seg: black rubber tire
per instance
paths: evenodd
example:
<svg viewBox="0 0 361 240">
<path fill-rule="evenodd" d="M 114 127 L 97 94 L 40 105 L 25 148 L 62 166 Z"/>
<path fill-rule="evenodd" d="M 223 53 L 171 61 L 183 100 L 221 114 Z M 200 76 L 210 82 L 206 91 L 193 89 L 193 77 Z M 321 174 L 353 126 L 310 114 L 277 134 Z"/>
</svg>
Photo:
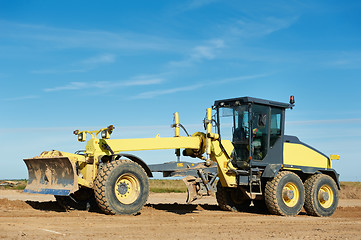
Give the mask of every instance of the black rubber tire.
<svg viewBox="0 0 361 240">
<path fill-rule="evenodd" d="M 145 204 L 148 198 L 149 194 L 149 183 L 147 175 L 142 167 L 138 164 L 132 161 L 128 160 L 118 160 L 103 165 L 102 167 L 98 169 L 98 173 L 94 183 L 95 198 L 101 210 L 107 214 L 118 214 L 133 215 L 138 213 L 142 208 Z M 117 194 L 115 189 L 118 179 L 125 175 L 132 176 L 139 186 L 138 193 L 135 200 L 133 202 L 124 204 L 117 198 Z"/>
<path fill-rule="evenodd" d="M 94 195 L 94 190 L 89 188 L 80 188 L 79 190 L 73 193 L 68 196 L 58 196 L 56 195 L 54 196 L 59 205 L 63 207 L 67 210 L 80 210 L 91 211 L 93 212 L 98 210 L 98 206 Z"/>
<path fill-rule="evenodd" d="M 271 180 L 266 183 L 265 191 L 264 196 L 265 194 L 265 202 L 268 209 L 271 214 L 286 216 L 294 216 L 298 214 L 301 210 L 304 204 L 304 200 L 305 196 L 303 184 L 299 176 L 292 172 L 288 171 L 280 171 L 274 179 Z M 298 192 L 296 196 L 294 205 L 290 206 L 286 205 L 283 195 L 283 191 L 286 186 L 291 185 L 295 187 Z"/>
<path fill-rule="evenodd" d="M 307 213 L 308 214 L 313 216 L 326 217 L 330 216 L 336 211 L 338 203 L 338 189 L 334 180 L 330 176 L 323 174 L 317 174 L 313 175 L 306 180 L 304 185 L 305 187 L 305 202 L 304 207 Z M 330 190 L 332 195 L 330 198 L 329 202 L 322 204 L 319 199 L 319 195 L 321 188 L 325 188 Z"/>
<path fill-rule="evenodd" d="M 218 181 L 217 186 L 216 198 L 219 206 L 222 210 L 229 211 L 234 211 L 232 212 L 240 211 L 248 207 L 250 202 L 247 198 L 241 191 L 241 190 L 234 188 L 226 188 L 221 185 L 220 181 Z"/>
</svg>

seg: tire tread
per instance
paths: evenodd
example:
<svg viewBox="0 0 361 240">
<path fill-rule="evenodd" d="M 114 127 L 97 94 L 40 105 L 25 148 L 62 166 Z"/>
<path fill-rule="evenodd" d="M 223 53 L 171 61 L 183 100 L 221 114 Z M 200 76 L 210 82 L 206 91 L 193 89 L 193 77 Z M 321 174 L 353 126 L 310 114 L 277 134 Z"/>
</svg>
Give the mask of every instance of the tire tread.
<svg viewBox="0 0 361 240">
<path fill-rule="evenodd" d="M 221 186 L 220 182 L 218 182 L 217 185 L 216 199 L 218 204 L 221 209 L 227 211 L 231 211 L 236 212 L 237 210 L 228 204 L 227 198 L 227 194 L 228 194 L 225 188 Z"/>
<path fill-rule="evenodd" d="M 322 217 L 324 217 L 332 215 L 334 213 L 321 214 L 321 211 L 317 208 L 320 208 L 315 204 L 319 201 L 314 197 L 318 195 L 313 193 L 318 190 L 317 189 L 317 182 L 321 180 L 323 178 L 327 178 L 333 182 L 335 181 L 329 176 L 324 174 L 314 174 L 306 180 L 304 184 L 305 188 L 305 202 L 304 207 L 308 215 Z M 336 198 L 333 200 L 338 202 L 338 195 L 336 192 L 334 197 Z"/>
<path fill-rule="evenodd" d="M 107 201 L 106 196 L 106 183 L 109 176 L 113 169 L 117 167 L 123 165 L 121 164 L 132 163 L 138 165 L 140 169 L 144 172 L 145 176 L 147 176 L 143 168 L 138 164 L 130 160 L 122 159 L 123 160 L 119 160 L 113 161 L 103 165 L 102 168 L 98 169 L 98 173 L 96 178 L 94 182 L 94 187 L 95 197 L 99 206 L 99 207 L 104 213 L 112 215 L 118 214 L 111 207 L 109 202 Z"/>
<path fill-rule="evenodd" d="M 286 176 L 287 175 L 291 174 L 295 176 L 302 182 L 298 175 L 292 172 L 288 171 L 280 171 L 276 176 L 276 177 L 266 183 L 264 196 L 265 194 L 265 202 L 268 209 L 271 214 L 279 215 L 284 216 L 288 216 L 281 208 L 278 203 L 277 196 L 277 188 L 282 178 Z M 293 216 L 298 214 L 299 212 L 295 213 L 297 214 L 291 215 Z"/>
</svg>

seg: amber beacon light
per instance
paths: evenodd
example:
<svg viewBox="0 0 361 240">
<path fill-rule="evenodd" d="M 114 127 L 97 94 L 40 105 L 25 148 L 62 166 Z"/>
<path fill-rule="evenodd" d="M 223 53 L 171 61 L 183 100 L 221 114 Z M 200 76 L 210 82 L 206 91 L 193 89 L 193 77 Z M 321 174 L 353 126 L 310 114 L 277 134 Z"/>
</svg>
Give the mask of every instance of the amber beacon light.
<svg viewBox="0 0 361 240">
<path fill-rule="evenodd" d="M 295 102 L 293 94 L 291 97 L 290 95 L 290 104 L 294 104 Z"/>
</svg>

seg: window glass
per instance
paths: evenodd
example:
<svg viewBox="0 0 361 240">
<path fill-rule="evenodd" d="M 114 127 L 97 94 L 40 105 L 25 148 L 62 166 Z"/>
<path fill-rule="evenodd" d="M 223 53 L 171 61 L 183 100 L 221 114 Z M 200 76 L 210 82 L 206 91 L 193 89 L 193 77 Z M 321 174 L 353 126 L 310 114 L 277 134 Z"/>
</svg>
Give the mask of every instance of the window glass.
<svg viewBox="0 0 361 240">
<path fill-rule="evenodd" d="M 249 123 L 248 119 L 249 114 L 247 106 L 240 106 L 236 108 L 235 107 L 234 132 L 233 130 L 232 142 L 235 148 L 235 156 L 238 162 L 239 161 L 248 161 L 249 155 L 248 145 L 249 141 L 248 139 L 249 131 Z"/>
<path fill-rule="evenodd" d="M 248 105 L 242 105 L 237 107 L 229 108 L 222 108 L 220 116 L 221 117 L 220 122 L 221 122 L 220 131 L 222 139 L 231 139 L 232 142 L 235 148 L 235 159 L 238 161 L 247 161 L 249 156 L 248 145 L 249 140 L 248 139 L 249 132 L 248 121 Z"/>
<path fill-rule="evenodd" d="M 263 160 L 267 153 L 268 143 L 268 138 L 269 116 L 269 109 L 271 109 L 267 106 L 259 105 L 255 104 L 252 108 L 252 136 L 253 140 L 252 147 L 253 155 L 253 159 L 258 160 Z"/>
<path fill-rule="evenodd" d="M 271 111 L 271 117 L 270 136 L 270 146 L 272 147 L 275 143 L 277 140 L 277 139 L 281 137 L 281 123 L 282 109 L 278 108 L 272 108 Z"/>
</svg>

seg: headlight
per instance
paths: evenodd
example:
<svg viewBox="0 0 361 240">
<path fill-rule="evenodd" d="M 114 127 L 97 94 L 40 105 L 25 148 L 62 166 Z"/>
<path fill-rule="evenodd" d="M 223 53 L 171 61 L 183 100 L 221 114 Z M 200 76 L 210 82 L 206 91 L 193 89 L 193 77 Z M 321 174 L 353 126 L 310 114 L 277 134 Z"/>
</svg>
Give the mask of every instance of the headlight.
<svg viewBox="0 0 361 240">
<path fill-rule="evenodd" d="M 107 130 L 103 130 L 101 133 L 101 137 L 104 139 L 105 139 L 109 138 L 108 131 Z"/>
<path fill-rule="evenodd" d="M 80 132 L 78 135 L 78 141 L 82 142 L 86 141 L 86 133 L 84 132 Z"/>
<path fill-rule="evenodd" d="M 78 134 L 78 141 L 83 141 L 83 134 Z"/>
</svg>

